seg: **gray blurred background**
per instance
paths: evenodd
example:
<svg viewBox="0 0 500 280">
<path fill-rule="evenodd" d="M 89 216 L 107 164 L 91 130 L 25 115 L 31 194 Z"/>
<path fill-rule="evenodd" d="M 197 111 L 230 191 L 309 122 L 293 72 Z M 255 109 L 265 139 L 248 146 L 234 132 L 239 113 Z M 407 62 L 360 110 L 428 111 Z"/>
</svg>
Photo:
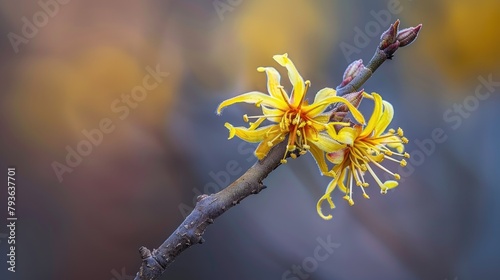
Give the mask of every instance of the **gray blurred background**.
<svg viewBox="0 0 500 280">
<path fill-rule="evenodd" d="M 215 115 L 215 107 L 224 99 L 252 90 L 266 91 L 265 75 L 256 71 L 257 66 L 278 66 L 271 56 L 287 52 L 304 78 L 312 81 L 309 100 L 318 89 L 339 85 L 345 67 L 353 60 L 361 58 L 367 63 L 379 41 L 378 35 L 399 17 L 403 28 L 424 23 L 418 42 L 397 52 L 394 60 L 386 62 L 364 87 L 367 92 L 377 92 L 394 105 L 396 114 L 391 127 L 403 127 L 410 142 L 406 148 L 412 155 L 399 187 L 383 197 L 376 188 L 369 188 L 370 201 L 355 193 L 355 206 L 349 207 L 338 190 L 332 195 L 337 207 L 330 222 L 318 217 L 315 206 L 330 180 L 320 175 L 310 154 L 275 170 L 264 182 L 269 187 L 258 195 L 250 197 L 215 221 L 205 234 L 206 243 L 186 250 L 167 270 L 164 279 L 500 279 L 500 253 L 499 184 L 495 168 L 500 167 L 497 127 L 500 85 L 484 86 L 484 80 L 500 81 L 498 37 L 500 2 L 493 0 L 459 1 L 360 1 L 193 0 L 107 1 L 1 1 L 0 6 L 0 82 L 1 175 L 6 177 L 7 166 L 17 167 L 17 192 L 16 273 L 7 272 L 7 228 L 0 226 L 0 279 L 83 279 L 130 280 L 140 266 L 139 246 L 156 247 L 180 224 L 198 194 L 216 191 L 238 177 L 253 163 L 252 146 L 237 139 L 227 141 L 226 121 L 243 126 L 242 113 L 256 111 L 254 107 L 242 104 L 226 109 L 221 117 Z M 58 177 L 54 169 L 55 162 L 66 165 L 67 148 L 76 150 L 86 138 L 82 132 L 98 129 L 103 119 L 110 120 L 112 128 L 79 162 Z M 163 72 L 138 103 L 124 100 L 149 74 L 147 67 Z M 321 260 L 315 257 L 316 248 L 329 240 L 336 249 L 321 249 Z M 6 204 L 6 184 L 0 192 L 1 206 Z M 290 90 L 285 72 L 278 68 L 284 78 L 282 83 Z M 1 207 L 2 218 L 7 216 L 6 206 Z M 362 105 L 363 112 L 370 113 L 371 107 Z"/>
</svg>

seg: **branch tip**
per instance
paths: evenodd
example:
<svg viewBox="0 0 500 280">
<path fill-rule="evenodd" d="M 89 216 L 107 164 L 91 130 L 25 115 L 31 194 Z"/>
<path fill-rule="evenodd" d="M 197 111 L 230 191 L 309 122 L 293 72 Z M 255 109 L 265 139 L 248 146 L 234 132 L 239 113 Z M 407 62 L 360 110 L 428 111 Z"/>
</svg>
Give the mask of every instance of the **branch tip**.
<svg viewBox="0 0 500 280">
<path fill-rule="evenodd" d="M 415 41 L 422 27 L 422 24 L 399 31 L 400 22 L 398 18 L 385 32 L 383 32 L 380 38 L 380 43 L 372 58 L 366 66 L 360 68 L 356 71 L 352 71 L 354 66 L 358 66 L 359 62 L 354 62 L 349 65 L 344 74 L 342 83 L 336 88 L 337 92 L 337 95 L 342 96 L 356 91 L 367 81 L 380 65 L 388 59 L 392 59 L 396 51 L 400 48 L 408 45 Z M 345 73 L 353 73 L 356 72 L 355 75 L 345 77 Z"/>
<path fill-rule="evenodd" d="M 418 36 L 419 32 L 422 27 L 422 24 L 420 24 L 415 27 L 412 27 L 401 30 L 397 35 L 397 39 L 400 43 L 400 47 L 403 47 L 408 45 L 412 43 Z"/>
</svg>

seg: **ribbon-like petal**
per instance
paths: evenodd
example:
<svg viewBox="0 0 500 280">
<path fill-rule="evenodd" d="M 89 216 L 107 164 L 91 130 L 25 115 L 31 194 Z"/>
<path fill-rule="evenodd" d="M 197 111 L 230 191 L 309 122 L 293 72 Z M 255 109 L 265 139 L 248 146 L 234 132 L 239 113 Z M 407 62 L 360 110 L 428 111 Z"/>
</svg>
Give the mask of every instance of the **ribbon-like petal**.
<svg viewBox="0 0 500 280">
<path fill-rule="evenodd" d="M 224 101 L 218 106 L 217 110 L 217 114 L 221 114 L 222 109 L 230 105 L 243 102 L 252 104 L 256 104 L 258 106 L 263 105 L 279 109 L 285 111 L 288 109 L 288 104 L 284 101 L 265 94 L 260 92 L 252 91 L 254 92 L 249 92 L 229 99 Z"/>
<path fill-rule="evenodd" d="M 281 55 L 277 55 L 273 56 L 274 60 L 278 62 L 282 66 L 287 68 L 288 74 L 290 81 L 293 86 L 293 89 L 290 102 L 293 107 L 296 108 L 301 104 L 304 98 L 305 90 L 305 83 L 303 79 L 297 70 L 291 59 L 288 58 L 288 54 L 284 53 L 286 54 Z"/>
</svg>

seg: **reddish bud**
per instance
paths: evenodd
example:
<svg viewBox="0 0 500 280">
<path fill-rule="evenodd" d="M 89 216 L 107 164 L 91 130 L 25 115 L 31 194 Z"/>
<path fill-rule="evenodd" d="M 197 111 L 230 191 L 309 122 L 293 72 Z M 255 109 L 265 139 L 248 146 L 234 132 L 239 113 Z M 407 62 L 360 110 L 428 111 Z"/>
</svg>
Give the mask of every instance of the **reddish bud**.
<svg viewBox="0 0 500 280">
<path fill-rule="evenodd" d="M 347 113 L 349 112 L 349 108 L 344 104 L 334 108 L 331 115 L 330 120 L 333 121 L 347 121 Z M 343 97 L 349 101 L 353 106 L 357 108 L 360 104 L 362 100 L 363 96 L 364 89 L 361 90 L 357 92 L 355 92 L 349 93 L 342 96 Z"/>
<path fill-rule="evenodd" d="M 396 41 L 396 42 L 388 46 L 383 50 L 386 55 L 388 59 L 393 59 L 391 58 L 395 55 L 394 54 L 400 46 L 400 42 L 398 41 Z"/>
<path fill-rule="evenodd" d="M 345 86 L 351 82 L 353 78 L 354 77 L 348 77 L 350 78 L 343 79 L 343 80 L 339 86 L 339 88 L 341 88 Z"/>
<path fill-rule="evenodd" d="M 362 60 L 362 58 L 351 63 L 346 69 L 343 75 L 343 80 L 341 84 L 340 83 L 340 87 L 342 87 L 346 85 L 359 74 L 360 71 L 365 68 L 365 67 Z"/>
<path fill-rule="evenodd" d="M 398 33 L 399 25 L 400 22 L 398 18 L 395 23 L 390 25 L 389 29 L 384 32 L 381 36 L 381 42 L 379 46 L 379 49 L 383 50 L 390 45 L 396 42 L 396 38 Z"/>
<path fill-rule="evenodd" d="M 364 89 L 359 90 L 361 91 L 346 94 L 341 97 L 343 97 L 349 101 L 353 106 L 357 108 L 359 105 L 363 97 L 363 95 Z"/>
<path fill-rule="evenodd" d="M 420 30 L 422 26 L 422 24 L 417 25 L 419 26 L 407 28 L 400 31 L 397 35 L 397 39 L 400 43 L 400 47 L 403 47 L 408 45 L 412 43 L 417 37 Z"/>
<path fill-rule="evenodd" d="M 362 58 L 351 63 L 346 69 L 343 75 L 343 79 L 350 77 L 354 78 L 359 72 L 360 70 L 364 68 L 363 62 Z"/>
</svg>

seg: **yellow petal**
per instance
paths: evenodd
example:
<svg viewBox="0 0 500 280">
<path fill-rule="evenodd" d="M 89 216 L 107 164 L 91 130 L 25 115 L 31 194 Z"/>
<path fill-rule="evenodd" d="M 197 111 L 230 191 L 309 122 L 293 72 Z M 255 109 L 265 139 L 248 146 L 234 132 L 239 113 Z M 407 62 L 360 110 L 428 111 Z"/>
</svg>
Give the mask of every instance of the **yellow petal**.
<svg viewBox="0 0 500 280">
<path fill-rule="evenodd" d="M 354 141 L 358 135 L 359 134 L 355 128 L 351 127 L 345 127 L 341 128 L 339 132 L 337 133 L 335 129 L 334 124 L 330 124 L 327 128 L 327 133 L 335 140 L 341 143 L 353 146 Z"/>
<path fill-rule="evenodd" d="M 307 115 L 311 116 L 315 116 L 323 112 L 326 108 L 332 104 L 337 103 L 342 103 L 346 105 L 349 109 L 354 118 L 360 123 L 363 124 L 366 122 L 363 116 L 356 107 L 353 106 L 349 101 L 342 97 L 336 96 L 331 96 L 322 100 L 321 102 L 312 104 L 304 107 L 304 111 Z"/>
<path fill-rule="evenodd" d="M 293 107 L 298 107 L 301 103 L 304 97 L 305 91 L 305 84 L 303 79 L 297 70 L 291 59 L 288 58 L 288 54 L 284 53 L 286 54 L 281 55 L 277 55 L 273 56 L 274 60 L 278 62 L 282 66 L 286 67 L 288 71 L 288 75 L 291 83 L 293 85 L 293 89 L 291 97 L 291 103 Z"/>
<path fill-rule="evenodd" d="M 317 210 L 318 214 L 322 219 L 326 220 L 330 220 L 334 217 L 330 214 L 328 215 L 324 215 L 322 212 L 321 205 L 324 200 L 328 201 L 331 210 L 335 208 L 335 206 L 329 197 L 325 197 L 328 195 L 323 195 L 319 200 L 317 204 Z"/>
<path fill-rule="evenodd" d="M 229 130 L 229 138 L 227 139 L 231 139 L 235 136 L 236 136 L 245 141 L 250 142 L 258 142 L 263 141 L 267 136 L 269 130 L 273 129 L 273 126 L 268 126 L 257 129 L 250 129 L 243 127 L 235 127 L 233 126 L 229 123 L 225 123 L 225 127 Z M 275 130 L 279 130 L 276 127 Z"/>
<path fill-rule="evenodd" d="M 337 136 L 339 138 L 335 140 L 337 140 L 342 143 L 344 143 L 350 145 L 354 145 L 354 141 L 358 135 L 355 128 L 349 127 L 343 127 L 339 132 Z"/>
<path fill-rule="evenodd" d="M 268 81 L 267 84 L 267 88 L 270 95 L 278 99 L 282 99 L 288 103 L 289 102 L 288 97 L 284 91 L 284 89 L 282 94 L 280 82 L 280 75 L 278 71 L 274 68 L 272 67 L 259 67 L 257 70 L 260 72 L 266 72 Z"/>
<path fill-rule="evenodd" d="M 327 172 L 328 171 L 328 167 L 325 160 L 325 153 L 315 145 L 312 143 L 310 143 L 310 150 L 309 150 L 316 162 L 320 170 L 321 174 L 323 174 Z"/>
<path fill-rule="evenodd" d="M 308 141 L 318 141 L 318 134 L 319 134 L 318 130 L 311 126 L 306 126 L 306 137 Z"/>
<path fill-rule="evenodd" d="M 317 92 L 317 93 L 314 100 L 314 103 L 318 103 L 330 96 L 336 96 L 336 90 L 332 88 L 324 88 Z"/>
<path fill-rule="evenodd" d="M 259 92 L 254 91 L 237 96 L 224 101 L 218 106 L 217 110 L 217 114 L 221 113 L 222 109 L 232 104 L 244 102 L 259 105 L 257 106 L 263 105 L 283 110 L 288 110 L 288 104 L 282 100 L 273 97 Z"/>
<path fill-rule="evenodd" d="M 319 133 L 315 142 L 314 139 L 310 139 L 314 142 L 311 143 L 315 145 L 320 149 L 328 153 L 331 153 L 337 151 L 346 147 L 346 145 L 337 141 L 333 140 L 328 134 L 324 133 Z"/>
<path fill-rule="evenodd" d="M 330 199 L 330 195 L 335 189 L 336 186 L 337 188 L 337 183 L 339 179 L 340 176 L 336 176 L 330 183 L 326 188 L 325 195 L 329 195 L 328 196 Z"/>
<path fill-rule="evenodd" d="M 344 160 L 345 153 L 345 149 L 343 149 L 335 152 L 329 153 L 326 156 L 327 159 L 331 162 L 335 164 L 341 164 Z"/>
<path fill-rule="evenodd" d="M 319 200 L 317 204 L 317 211 L 320 217 L 326 220 L 330 220 L 332 217 L 332 215 L 325 216 L 322 212 L 321 208 L 321 204 L 326 200 L 328 203 L 330 207 L 330 209 L 334 209 L 336 207 L 335 206 L 331 198 L 331 194 L 335 188 L 337 184 L 337 178 L 334 178 L 329 184 L 325 193 Z"/>
<path fill-rule="evenodd" d="M 233 127 L 230 123 L 226 122 L 224 126 L 229 130 L 229 133 L 228 140 L 232 139 L 235 135 L 236 132 L 234 126 Z"/>
<path fill-rule="evenodd" d="M 380 136 L 386 129 L 392 120 L 394 115 L 394 111 L 393 107 L 389 102 L 385 101 L 383 101 L 383 112 L 378 122 L 375 127 L 375 132 L 374 136 Z"/>
<path fill-rule="evenodd" d="M 260 160 L 264 158 L 272 147 L 268 146 L 267 142 L 261 142 L 256 149 L 254 153 L 256 157 Z"/>
<path fill-rule="evenodd" d="M 326 129 L 327 127 L 327 125 L 330 121 L 330 114 L 322 114 L 317 116 L 316 116 L 312 119 L 314 120 L 311 125 L 313 127 L 318 131 L 322 131 Z"/>
<path fill-rule="evenodd" d="M 345 179 L 345 177 L 347 170 L 346 168 L 343 168 L 340 175 L 338 182 L 339 189 L 343 192 L 347 194 L 347 188 L 344 183 Z"/>
<path fill-rule="evenodd" d="M 323 114 L 315 116 L 313 119 L 315 121 L 320 123 L 325 124 L 329 123 L 330 121 L 331 114 L 326 113 L 328 114 Z"/>
<path fill-rule="evenodd" d="M 368 122 L 368 123 L 360 135 L 360 137 L 365 137 L 369 135 L 370 135 L 377 125 L 381 115 L 382 109 L 382 100 L 381 96 L 375 93 L 372 94 L 372 95 L 374 99 L 374 109 L 372 114 Z"/>
</svg>

